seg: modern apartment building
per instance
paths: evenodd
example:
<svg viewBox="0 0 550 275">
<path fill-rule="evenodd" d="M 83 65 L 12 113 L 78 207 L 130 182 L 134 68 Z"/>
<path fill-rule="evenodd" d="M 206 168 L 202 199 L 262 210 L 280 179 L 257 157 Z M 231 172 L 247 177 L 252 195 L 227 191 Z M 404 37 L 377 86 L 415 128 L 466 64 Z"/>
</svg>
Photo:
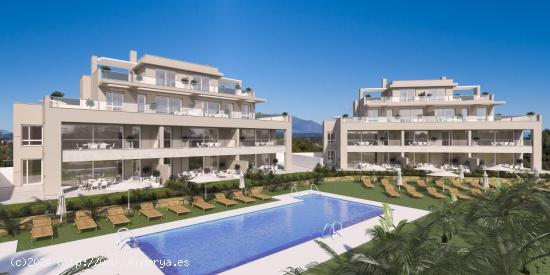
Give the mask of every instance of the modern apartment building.
<svg viewBox="0 0 550 275">
<path fill-rule="evenodd" d="M 199 169 L 216 170 L 234 169 L 236 164 L 240 164 L 242 171 L 250 166 L 257 167 L 273 164 L 277 154 L 284 153 L 284 167 L 291 167 L 291 118 L 287 115 L 268 116 L 255 113 L 256 105 L 267 100 L 257 97 L 253 89 L 244 89 L 242 81 L 226 77 L 217 68 L 145 54 L 138 59 L 136 51 L 130 51 L 129 60 L 122 60 L 92 56 L 90 75 L 83 75 L 80 80 L 80 99 L 58 98 L 47 96 L 39 104 L 14 104 L 13 126 L 14 140 L 14 185 L 42 184 L 45 196 L 55 196 L 63 185 L 75 185 L 78 177 L 115 176 L 125 179 L 135 176 L 147 176 L 158 169 L 161 179 L 165 180 L 184 171 Z"/>
<path fill-rule="evenodd" d="M 522 166 L 524 158 L 529 160 L 531 168 L 541 170 L 542 154 L 541 135 L 542 119 L 541 115 L 508 116 L 499 114 L 495 110 L 498 105 L 506 104 L 501 100 L 497 100 L 493 94 L 482 92 L 480 85 L 462 86 L 452 80 L 441 77 L 440 79 L 430 80 L 382 81 L 382 86 L 378 88 L 360 88 L 359 99 L 353 102 L 353 117 L 343 116 L 324 121 L 324 153 L 327 164 L 342 169 L 355 169 L 366 163 L 376 164 L 393 163 L 404 165 L 411 165 L 429 163 L 439 166 L 445 164 L 466 165 L 473 169 L 480 165 L 490 166 L 496 164 Z"/>
</svg>

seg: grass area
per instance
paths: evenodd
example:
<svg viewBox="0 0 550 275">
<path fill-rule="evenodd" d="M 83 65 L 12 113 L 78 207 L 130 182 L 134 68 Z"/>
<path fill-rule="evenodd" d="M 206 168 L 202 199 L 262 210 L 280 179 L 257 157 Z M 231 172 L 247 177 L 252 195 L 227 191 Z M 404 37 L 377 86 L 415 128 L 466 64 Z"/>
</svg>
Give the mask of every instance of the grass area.
<svg viewBox="0 0 550 275">
<path fill-rule="evenodd" d="M 67 242 L 114 233 L 120 228 L 126 226 L 120 226 L 113 228 L 112 224 L 103 217 L 96 219 L 99 229 L 85 231 L 79 234 L 73 223 L 65 223 L 55 226 L 53 239 L 44 238 L 31 242 L 30 231 L 23 231 L 15 238 L 8 236 L 0 237 L 0 242 L 12 241 L 18 239 L 18 246 L 17 251 L 27 250 Z M 164 220 L 156 219 L 149 221 L 143 216 L 137 214 L 137 210 L 133 212 L 136 214 L 129 218 L 132 223 L 126 228 L 133 229 L 148 226 L 205 215 L 261 204 L 275 200 L 265 201 L 256 200 L 256 201 L 248 204 L 240 203 L 238 205 L 227 207 L 216 203 L 216 208 L 211 210 L 203 211 L 197 208 L 187 207 L 192 211 L 187 214 L 178 216 L 164 208 L 158 208 L 159 211 L 164 214 Z M 214 200 L 209 202 L 214 204 Z"/>
<path fill-rule="evenodd" d="M 392 198 L 386 195 L 383 188 L 379 184 L 375 184 L 375 188 L 369 189 L 365 188 L 359 183 L 351 181 L 335 181 L 333 182 L 326 182 L 318 186 L 320 191 L 358 198 L 423 209 L 427 209 L 432 206 L 435 207 L 441 207 L 443 200 L 438 200 L 430 197 L 426 193 L 424 198 L 416 199 L 409 196 L 401 189 L 401 198 Z M 41 239 L 37 241 L 31 242 L 30 231 L 23 231 L 15 238 L 8 236 L 0 237 L 0 242 L 18 239 L 18 251 L 26 250 L 56 244 L 87 238 L 103 235 L 116 232 L 119 227 L 115 228 L 104 218 L 97 219 L 99 230 L 95 231 L 86 231 L 78 234 L 73 223 L 58 225 L 54 231 L 55 235 L 53 239 Z M 144 217 L 137 214 L 130 218 L 132 222 L 127 228 L 133 229 L 147 226 L 205 215 L 265 203 L 261 201 L 257 201 L 246 205 L 242 203 L 228 208 L 217 203 L 215 209 L 207 211 L 203 211 L 196 208 L 191 208 L 192 212 L 186 215 L 177 216 L 163 208 L 158 210 L 164 214 L 164 220 L 157 219 L 149 221 Z M 275 192 L 267 192 L 273 196 L 287 193 L 291 190 L 280 190 Z M 305 185 L 297 187 L 299 191 L 309 190 L 309 185 Z M 419 192 L 423 192 L 421 188 L 417 188 Z"/>
</svg>

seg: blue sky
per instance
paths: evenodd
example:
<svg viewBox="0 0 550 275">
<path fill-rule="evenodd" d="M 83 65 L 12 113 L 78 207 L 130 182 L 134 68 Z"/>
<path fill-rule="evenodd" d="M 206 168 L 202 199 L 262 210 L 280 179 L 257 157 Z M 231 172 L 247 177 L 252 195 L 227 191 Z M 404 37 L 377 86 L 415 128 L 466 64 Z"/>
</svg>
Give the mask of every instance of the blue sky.
<svg viewBox="0 0 550 275">
<path fill-rule="evenodd" d="M 317 121 L 350 112 L 359 87 L 379 86 L 381 77 L 392 79 L 428 79 L 445 75 L 464 85 L 481 84 L 482 90 L 496 93 L 496 98 L 509 102 L 496 111 L 503 114 L 524 114 L 528 111 L 539 112 L 550 119 L 550 90 L 547 82 L 550 70 L 550 6 L 541 2 L 517 1 L 512 2 L 448 1 L 238 1 L 95 1 L 11 1 L 2 3 L 0 16 L 0 129 L 12 129 L 12 103 L 17 102 L 35 102 L 54 90 L 61 90 L 69 97 L 79 97 L 79 76 L 89 73 L 89 59 L 93 55 L 127 59 L 130 50 L 216 66 L 229 77 L 243 79 L 245 87 L 253 87 L 259 96 L 269 100 L 257 108 L 265 112 L 288 112 L 299 117 Z M 546 119 L 543 126 L 550 127 Z"/>
</svg>

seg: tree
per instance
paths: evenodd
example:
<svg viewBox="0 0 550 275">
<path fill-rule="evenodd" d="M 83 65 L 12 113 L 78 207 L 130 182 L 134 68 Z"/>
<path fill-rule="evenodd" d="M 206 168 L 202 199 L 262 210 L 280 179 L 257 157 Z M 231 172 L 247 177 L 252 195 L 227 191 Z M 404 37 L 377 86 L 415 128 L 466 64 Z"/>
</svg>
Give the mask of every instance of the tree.
<svg viewBox="0 0 550 275">
<path fill-rule="evenodd" d="M 57 91 L 53 91 L 50 95 L 50 97 L 58 97 L 56 98 L 64 97 L 65 94 L 63 92 L 59 91 L 55 90 Z"/>
</svg>

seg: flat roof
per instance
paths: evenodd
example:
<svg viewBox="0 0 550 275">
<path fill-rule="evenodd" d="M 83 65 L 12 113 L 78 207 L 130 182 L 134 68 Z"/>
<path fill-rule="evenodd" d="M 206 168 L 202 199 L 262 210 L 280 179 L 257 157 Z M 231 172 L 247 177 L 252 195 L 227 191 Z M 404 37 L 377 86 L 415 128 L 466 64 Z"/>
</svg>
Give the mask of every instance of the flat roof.
<svg viewBox="0 0 550 275">
<path fill-rule="evenodd" d="M 192 63 L 168 58 L 151 55 L 146 54 L 140 58 L 134 68 L 138 68 L 145 65 L 152 65 L 159 66 L 181 70 L 201 73 L 214 76 L 223 77 L 223 73 L 220 72 L 218 68 L 206 65 Z"/>
</svg>

